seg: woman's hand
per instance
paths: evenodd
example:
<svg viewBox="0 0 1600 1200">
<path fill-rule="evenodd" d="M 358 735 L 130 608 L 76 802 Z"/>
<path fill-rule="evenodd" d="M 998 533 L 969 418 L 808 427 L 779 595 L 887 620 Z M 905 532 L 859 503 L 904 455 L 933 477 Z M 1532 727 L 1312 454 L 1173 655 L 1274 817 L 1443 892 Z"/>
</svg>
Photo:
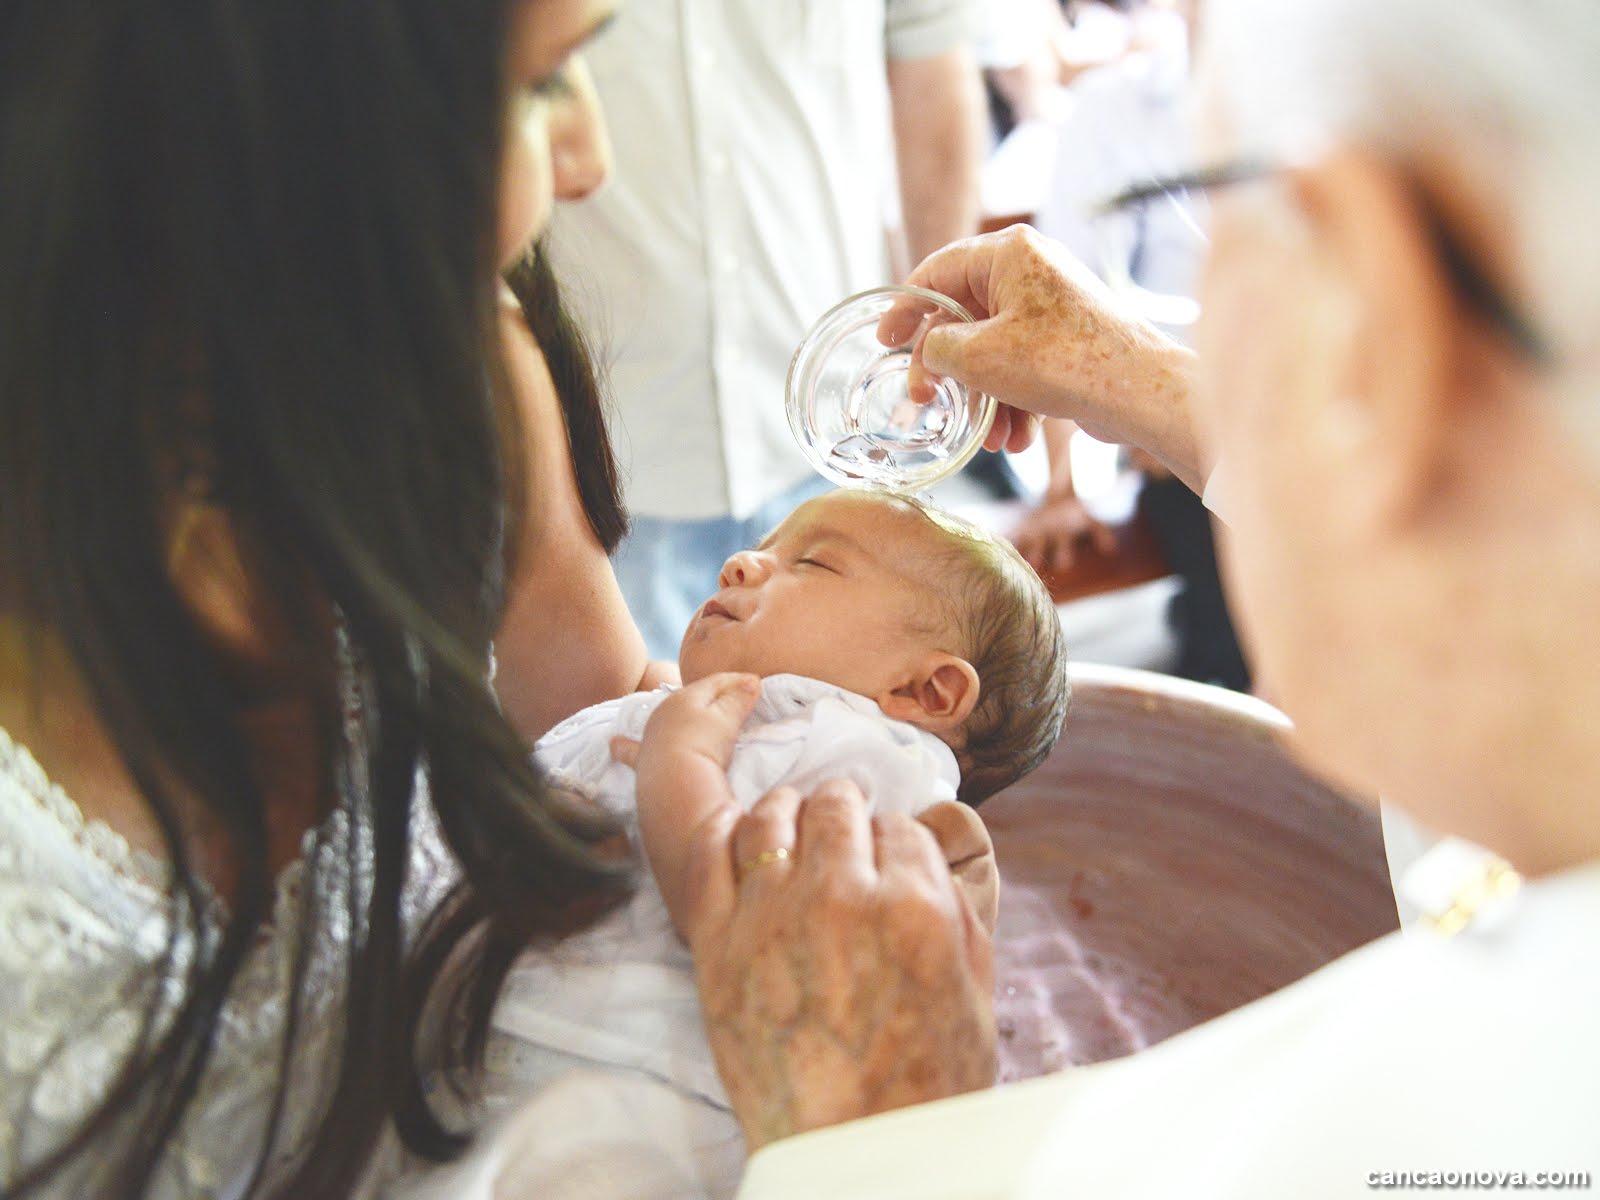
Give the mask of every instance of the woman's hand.
<svg viewBox="0 0 1600 1200">
<path fill-rule="evenodd" d="M 743 816 L 725 808 L 701 824 L 687 873 L 686 930 L 695 958 L 704 1018 L 716 1061 L 751 1151 L 783 1136 L 992 1085 L 996 1069 L 992 949 L 988 932 L 955 882 L 935 836 L 924 824 L 904 815 L 871 819 L 857 787 L 832 781 L 804 800 L 791 788 L 776 789 Z"/>
<path fill-rule="evenodd" d="M 998 232 L 956 242 L 929 256 L 906 281 L 950 296 L 977 318 L 975 323 L 948 322 L 932 328 L 917 346 L 913 378 L 914 395 L 923 369 L 996 396 L 1002 405 L 985 446 L 1017 450 L 1032 442 L 1037 415 L 1071 418 L 1097 439 L 1142 445 L 1193 486 L 1202 485 L 1209 466 L 1196 442 L 1192 421 L 1193 353 L 1121 308 L 1111 290 L 1061 246 L 1022 224 Z M 893 308 L 884 318 L 879 334 L 888 344 L 907 333 L 908 312 Z"/>
</svg>

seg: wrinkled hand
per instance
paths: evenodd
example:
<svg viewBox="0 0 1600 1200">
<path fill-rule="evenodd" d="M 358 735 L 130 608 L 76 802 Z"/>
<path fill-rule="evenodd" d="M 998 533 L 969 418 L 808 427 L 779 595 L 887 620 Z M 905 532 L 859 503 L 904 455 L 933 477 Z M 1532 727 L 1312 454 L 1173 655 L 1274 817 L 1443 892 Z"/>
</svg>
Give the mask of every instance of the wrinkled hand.
<svg viewBox="0 0 1600 1200">
<path fill-rule="evenodd" d="M 1039 505 L 1027 511 L 1010 533 L 1009 538 L 1024 558 L 1042 575 L 1067 571 L 1073 566 L 1080 548 L 1086 544 L 1102 555 L 1113 555 L 1117 550 L 1116 531 L 1092 517 L 1076 495 L 1065 495 L 1043 500 Z"/>
<path fill-rule="evenodd" d="M 930 329 L 915 349 L 911 389 L 918 399 L 930 394 L 928 374 L 947 376 L 994 396 L 1002 404 L 985 446 L 1019 450 L 1032 442 L 1037 422 L 1033 414 L 1071 418 L 1097 439 L 1143 445 L 1191 483 L 1204 480 L 1190 414 L 1193 354 L 1121 306 L 1106 285 L 1062 246 L 1019 224 L 998 232 L 956 242 L 927 257 L 906 281 L 941 293 L 963 305 L 977 320 L 942 324 Z M 878 334 L 887 344 L 907 334 L 915 313 L 898 306 L 883 317 Z"/>
<path fill-rule="evenodd" d="M 992 935 L 997 922 L 999 897 L 999 875 L 991 836 L 977 812 L 969 805 L 953 801 L 944 801 L 932 805 L 917 816 L 916 820 L 932 833 L 954 881 L 984 930 Z"/>
<path fill-rule="evenodd" d="M 724 809 L 702 825 L 690 871 L 686 929 L 694 956 L 707 1034 L 750 1151 L 783 1136 L 991 1085 L 996 1071 L 992 949 L 988 933 L 955 883 L 934 835 L 910 816 L 870 819 L 858 788 L 832 781 L 804 801 L 792 788 L 775 789 L 743 817 Z"/>
</svg>

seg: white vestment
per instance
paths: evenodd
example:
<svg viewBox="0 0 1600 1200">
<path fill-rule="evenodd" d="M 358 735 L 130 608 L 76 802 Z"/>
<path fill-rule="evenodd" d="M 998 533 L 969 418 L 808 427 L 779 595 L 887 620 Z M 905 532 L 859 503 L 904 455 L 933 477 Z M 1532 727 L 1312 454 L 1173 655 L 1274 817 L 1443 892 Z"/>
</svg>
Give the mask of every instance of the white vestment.
<svg viewBox="0 0 1600 1200">
<path fill-rule="evenodd" d="M 1537 1185 L 1539 1174 L 1600 1173 L 1600 915 L 1600 863 L 1534 882 L 1453 937 L 1411 927 L 1358 950 L 1295 985 L 1128 1058 L 848 1124 L 776 1143 L 754 1156 L 741 1196 L 745 1200 L 809 1197 L 938 1200 L 1040 1200 L 1061 1197 L 1309 1198 L 1363 1196 L 1397 1187 L 1507 1189 Z"/>
</svg>

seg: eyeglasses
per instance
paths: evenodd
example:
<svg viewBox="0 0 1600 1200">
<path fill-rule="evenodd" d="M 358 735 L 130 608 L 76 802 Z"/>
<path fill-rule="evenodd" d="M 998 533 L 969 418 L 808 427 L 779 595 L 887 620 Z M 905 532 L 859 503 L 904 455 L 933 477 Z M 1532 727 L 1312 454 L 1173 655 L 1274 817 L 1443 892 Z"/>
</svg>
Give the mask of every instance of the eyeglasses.
<svg viewBox="0 0 1600 1200">
<path fill-rule="evenodd" d="M 1490 279 L 1448 224 L 1427 195 L 1417 188 L 1416 199 L 1438 259 L 1458 296 L 1482 319 L 1531 362 L 1541 367 L 1552 367 L 1556 358 L 1548 341 Z M 1176 201 L 1184 190 L 1207 191 L 1218 187 L 1262 179 L 1283 169 L 1282 165 L 1256 159 L 1245 159 L 1156 179 L 1127 188 L 1097 207 L 1098 215 L 1109 215 L 1163 196 Z"/>
</svg>

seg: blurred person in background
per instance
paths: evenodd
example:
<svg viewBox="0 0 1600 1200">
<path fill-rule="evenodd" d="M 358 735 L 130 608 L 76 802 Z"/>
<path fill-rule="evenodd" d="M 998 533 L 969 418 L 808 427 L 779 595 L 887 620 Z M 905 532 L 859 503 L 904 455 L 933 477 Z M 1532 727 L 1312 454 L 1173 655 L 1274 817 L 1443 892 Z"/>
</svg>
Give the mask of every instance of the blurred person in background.
<svg viewBox="0 0 1600 1200">
<path fill-rule="evenodd" d="M 1129 306 L 1172 336 L 1187 343 L 1198 310 L 1193 300 L 1206 247 L 1204 197 L 1185 188 L 1160 193 L 1123 212 L 1101 213 L 1097 206 L 1124 189 L 1172 175 L 1194 160 L 1187 107 L 1190 50 L 1202 0 L 1188 0 L 1172 5 L 1137 0 L 1124 6 L 1143 34 L 1137 49 L 1078 75 L 1054 114 L 1054 165 L 1047 195 L 1034 220 L 1038 230 L 1061 243 L 1118 292 Z M 1135 510 L 1152 532 L 1163 558 L 1182 583 L 1168 606 L 1167 620 L 1177 643 L 1173 674 L 1245 692 L 1253 683 L 1230 618 L 1218 570 L 1210 518 L 1197 497 L 1158 462 L 1134 448 L 1104 449 L 1140 475 Z M 1070 423 L 1048 422 L 1043 432 L 1050 467 L 1044 494 L 1012 532 L 1018 547 L 1042 571 L 1067 572 L 1080 552 L 1115 553 L 1115 536 L 1085 508 L 1073 482 Z"/>
<path fill-rule="evenodd" d="M 618 453 L 633 530 L 614 555 L 617 577 L 654 658 L 669 659 L 708 579 L 731 554 L 756 541 L 803 498 L 825 487 L 795 446 L 782 403 L 787 362 L 812 322 L 844 297 L 895 278 L 885 215 L 897 209 L 909 263 L 976 228 L 983 97 L 972 47 L 975 5 L 969 0 L 688 0 L 639 0 L 626 6 L 587 58 L 611 127 L 616 167 L 612 183 L 587 203 L 558 211 L 551 236 L 552 258 L 609 367 Z"/>
</svg>

